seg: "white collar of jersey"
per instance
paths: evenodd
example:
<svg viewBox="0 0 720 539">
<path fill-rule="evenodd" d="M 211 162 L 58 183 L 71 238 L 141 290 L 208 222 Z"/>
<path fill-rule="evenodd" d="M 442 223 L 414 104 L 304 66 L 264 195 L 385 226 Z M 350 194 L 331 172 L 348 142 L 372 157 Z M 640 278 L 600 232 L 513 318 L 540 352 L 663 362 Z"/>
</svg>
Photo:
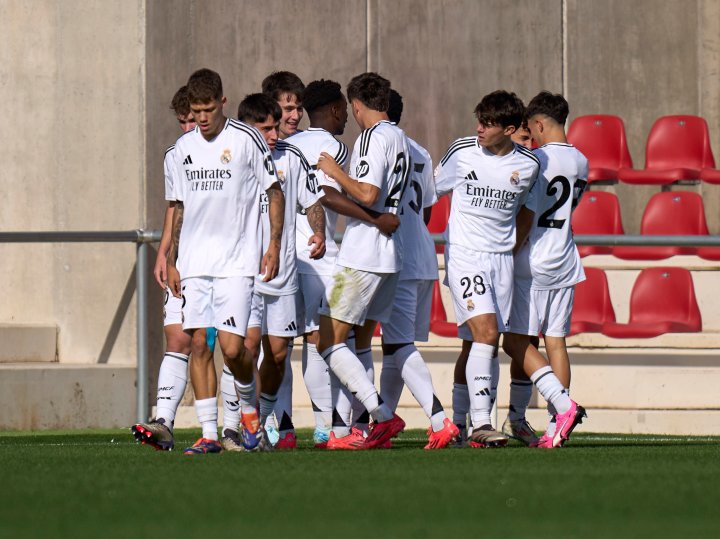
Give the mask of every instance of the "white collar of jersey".
<svg viewBox="0 0 720 539">
<path fill-rule="evenodd" d="M 307 128 L 307 131 L 316 131 L 329 132 L 323 128 L 315 127 L 310 126 L 310 127 Z"/>
<path fill-rule="evenodd" d="M 551 142 L 549 142 L 540 147 L 540 148 L 548 146 L 554 146 L 569 147 L 573 147 L 573 145 L 569 143 Z"/>
</svg>

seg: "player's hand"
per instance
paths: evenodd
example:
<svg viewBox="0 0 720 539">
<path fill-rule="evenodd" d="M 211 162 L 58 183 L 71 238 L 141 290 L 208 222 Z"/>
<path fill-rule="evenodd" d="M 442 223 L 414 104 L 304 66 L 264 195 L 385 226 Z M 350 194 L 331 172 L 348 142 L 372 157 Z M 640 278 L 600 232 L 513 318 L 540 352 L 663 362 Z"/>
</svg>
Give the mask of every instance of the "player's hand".
<svg viewBox="0 0 720 539">
<path fill-rule="evenodd" d="M 181 292 L 180 275 L 176 267 L 169 265 L 167 267 L 167 286 L 172 294 L 177 298 L 181 298 Z"/>
<path fill-rule="evenodd" d="M 310 251 L 309 255 L 311 259 L 321 259 L 324 255 L 326 251 L 325 238 L 323 235 L 317 234 L 313 234 L 308 240 L 308 245 L 313 246 Z"/>
<path fill-rule="evenodd" d="M 400 224 L 400 219 L 396 214 L 386 213 L 381 213 L 374 221 L 375 226 L 385 235 L 390 236 L 396 231 Z"/>
<path fill-rule="evenodd" d="M 167 258 L 164 253 L 158 252 L 153 273 L 156 280 L 161 288 L 165 289 L 167 285 Z"/>
<path fill-rule="evenodd" d="M 322 152 L 319 157 L 317 167 L 320 170 L 328 176 L 332 178 L 337 178 L 342 169 L 337 163 L 332 156 L 325 152 Z"/>
<path fill-rule="evenodd" d="M 268 282 L 278 275 L 280 266 L 279 257 L 280 248 L 279 244 L 271 243 L 262 259 L 260 273 L 263 277 L 262 282 Z"/>
</svg>

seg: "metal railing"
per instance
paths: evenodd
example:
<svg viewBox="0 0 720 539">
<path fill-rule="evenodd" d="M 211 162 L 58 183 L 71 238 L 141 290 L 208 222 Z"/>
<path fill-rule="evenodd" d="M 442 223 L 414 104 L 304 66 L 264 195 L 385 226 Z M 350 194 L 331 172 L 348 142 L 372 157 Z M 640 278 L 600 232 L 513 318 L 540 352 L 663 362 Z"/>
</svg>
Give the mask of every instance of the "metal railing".
<svg viewBox="0 0 720 539">
<path fill-rule="evenodd" d="M 147 297 L 149 274 L 149 266 L 147 254 L 148 244 L 160 241 L 161 231 L 138 229 L 126 231 L 18 232 L 0 232 L 0 243 L 136 243 L 137 341 L 137 399 L 137 418 L 138 422 L 147 420 L 149 411 L 148 392 L 148 311 Z M 685 246 L 720 247 L 720 236 L 660 236 L 638 235 L 577 235 L 574 241 L 579 245 L 618 246 Z M 442 234 L 433 234 L 432 238 L 436 244 L 443 244 L 444 240 Z M 342 240 L 342 234 L 337 234 L 336 240 Z"/>
<path fill-rule="evenodd" d="M 139 229 L 128 231 L 82 231 L 60 232 L 0 232 L 0 243 L 136 243 L 136 282 L 137 304 L 137 349 L 136 388 L 137 418 L 138 422 L 147 421 L 149 411 L 148 394 L 148 312 L 147 298 L 149 273 L 149 268 L 147 251 L 149 243 L 158 242 L 161 236 L 161 231 Z"/>
</svg>

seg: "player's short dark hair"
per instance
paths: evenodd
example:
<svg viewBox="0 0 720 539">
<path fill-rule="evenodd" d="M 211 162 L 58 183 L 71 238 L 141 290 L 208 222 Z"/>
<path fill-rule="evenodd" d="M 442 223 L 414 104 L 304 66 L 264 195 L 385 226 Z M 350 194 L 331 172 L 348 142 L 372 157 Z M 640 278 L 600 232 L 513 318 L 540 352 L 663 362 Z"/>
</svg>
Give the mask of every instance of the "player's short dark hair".
<svg viewBox="0 0 720 539">
<path fill-rule="evenodd" d="M 186 85 L 180 88 L 175 94 L 172 99 L 170 107 L 171 111 L 172 110 L 178 115 L 186 116 L 190 114 L 190 104 L 188 88 Z"/>
<path fill-rule="evenodd" d="M 223 96 L 223 88 L 220 75 L 216 72 L 206 68 L 195 71 L 190 77 L 187 84 L 189 103 L 208 103 L 214 100 L 221 100 Z"/>
<path fill-rule="evenodd" d="M 390 121 L 399 124 L 401 119 L 404 106 L 403 105 L 403 99 L 401 95 L 395 90 L 391 88 L 390 93 L 389 106 L 387 110 L 387 114 Z"/>
<path fill-rule="evenodd" d="M 261 86 L 262 92 L 269 95 L 278 102 L 282 94 L 287 93 L 294 95 L 299 102 L 303 102 L 304 98 L 305 86 L 301 79 L 294 73 L 287 71 L 276 71 L 267 76 L 262 82 Z"/>
<path fill-rule="evenodd" d="M 270 115 L 275 121 L 279 122 L 282 116 L 282 111 L 276 100 L 264 93 L 254 93 L 246 96 L 239 105 L 238 110 L 238 119 L 243 122 L 251 124 L 265 122 Z"/>
<path fill-rule="evenodd" d="M 314 111 L 330 104 L 340 101 L 344 98 L 340 84 L 331 80 L 320 79 L 309 83 L 305 89 L 303 101 L 303 107 L 311 116 Z"/>
<path fill-rule="evenodd" d="M 378 74 L 373 72 L 368 72 L 356 76 L 352 78 L 347 87 L 347 96 L 349 100 L 358 100 L 370 109 L 381 112 L 387 111 L 389 106 L 391 85 L 389 81 Z"/>
<path fill-rule="evenodd" d="M 502 90 L 497 90 L 483 97 L 474 110 L 475 115 L 480 123 L 487 126 L 500 126 L 504 128 L 510 126 L 519 127 L 525 117 L 525 108 L 523 102 L 515 93 Z"/>
<path fill-rule="evenodd" d="M 565 98 L 560 94 L 553 94 L 548 91 L 543 91 L 533 97 L 528 105 L 526 111 L 527 119 L 537 114 L 545 115 L 551 118 L 561 125 L 565 124 L 567 118 L 569 114 L 569 105 Z"/>
</svg>

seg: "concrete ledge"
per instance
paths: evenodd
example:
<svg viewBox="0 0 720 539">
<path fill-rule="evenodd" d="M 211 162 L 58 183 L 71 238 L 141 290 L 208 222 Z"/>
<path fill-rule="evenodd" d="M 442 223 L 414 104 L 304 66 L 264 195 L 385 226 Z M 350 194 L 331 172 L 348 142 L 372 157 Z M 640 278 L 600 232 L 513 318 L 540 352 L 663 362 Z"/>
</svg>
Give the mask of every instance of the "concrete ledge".
<svg viewBox="0 0 720 539">
<path fill-rule="evenodd" d="M 0 329 L 0 341 L 2 345 L 0 349 L 0 363 L 29 362 L 57 362 L 57 326 L 20 324 L 14 325 L 1 324 Z"/>
<path fill-rule="evenodd" d="M 135 391 L 136 369 L 134 365 L 96 365 L 90 366 L 51 364 L 6 364 L 0 366 L 0 429 L 9 430 L 77 429 L 88 428 L 112 428 L 129 426 L 135 420 Z"/>
</svg>

